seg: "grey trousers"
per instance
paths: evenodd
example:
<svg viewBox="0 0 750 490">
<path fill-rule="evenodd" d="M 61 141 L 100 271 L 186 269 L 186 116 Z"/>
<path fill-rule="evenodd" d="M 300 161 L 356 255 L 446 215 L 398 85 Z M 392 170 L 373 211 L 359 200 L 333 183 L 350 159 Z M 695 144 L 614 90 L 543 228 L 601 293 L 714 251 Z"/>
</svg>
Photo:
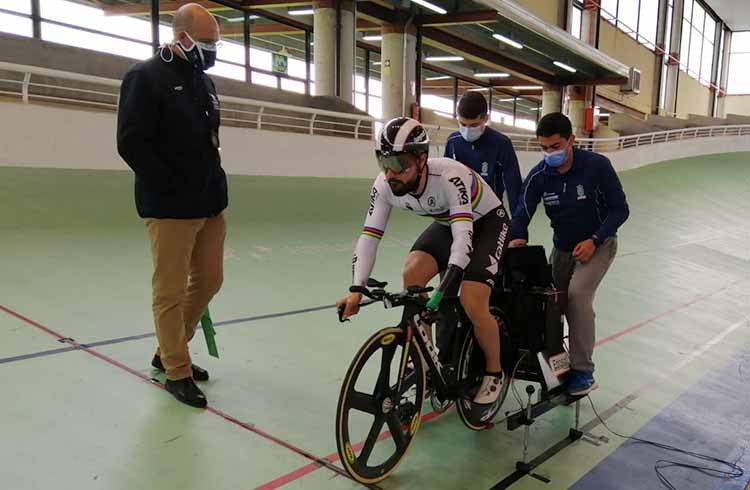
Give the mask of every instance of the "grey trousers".
<svg viewBox="0 0 750 490">
<path fill-rule="evenodd" d="M 577 262 L 571 253 L 553 249 L 551 256 L 554 280 L 557 287 L 562 290 L 567 291 L 566 317 L 569 325 L 569 343 L 571 367 L 573 370 L 593 373 L 595 368 L 592 358 L 595 345 L 595 313 L 593 307 L 593 303 L 596 291 L 603 278 L 614 260 L 617 250 L 617 238 L 610 238 L 600 245 L 595 252 L 590 261 L 584 264 Z"/>
</svg>

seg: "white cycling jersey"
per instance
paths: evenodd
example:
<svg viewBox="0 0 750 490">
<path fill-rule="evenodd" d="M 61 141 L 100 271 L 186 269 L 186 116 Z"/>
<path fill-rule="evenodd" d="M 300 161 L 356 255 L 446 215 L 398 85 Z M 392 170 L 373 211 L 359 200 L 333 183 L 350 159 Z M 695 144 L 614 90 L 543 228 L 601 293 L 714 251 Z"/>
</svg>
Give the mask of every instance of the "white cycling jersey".
<svg viewBox="0 0 750 490">
<path fill-rule="evenodd" d="M 503 205 L 487 183 L 471 169 L 456 161 L 448 158 L 432 158 L 427 161 L 427 183 L 421 195 L 408 194 L 399 197 L 394 195 L 383 173 L 379 174 L 374 183 L 370 198 L 370 204 L 362 233 L 357 243 L 353 260 L 353 285 L 365 286 L 374 267 L 378 244 L 384 233 L 392 208 L 406 209 L 425 217 L 431 217 L 440 223 L 451 227 L 453 238 L 449 263 L 464 269 L 469 264 L 472 251 L 473 222 L 499 207 Z"/>
</svg>

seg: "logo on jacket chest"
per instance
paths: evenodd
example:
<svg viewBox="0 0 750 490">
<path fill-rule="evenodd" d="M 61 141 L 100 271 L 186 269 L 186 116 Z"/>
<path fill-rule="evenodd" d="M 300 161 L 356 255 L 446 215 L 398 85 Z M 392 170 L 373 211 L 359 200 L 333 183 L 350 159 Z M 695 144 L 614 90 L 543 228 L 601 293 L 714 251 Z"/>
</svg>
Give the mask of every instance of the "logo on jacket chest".
<svg viewBox="0 0 750 490">
<path fill-rule="evenodd" d="M 543 198 L 545 206 L 555 206 L 560 205 L 560 198 L 558 194 L 554 192 L 544 192 L 543 194 Z"/>
<path fill-rule="evenodd" d="M 485 161 L 486 162 L 482 162 L 481 167 L 481 176 L 483 177 L 487 177 L 488 175 L 489 167 L 489 163 Z"/>
<path fill-rule="evenodd" d="M 587 198 L 586 194 L 585 193 L 585 189 L 583 185 L 577 185 L 576 189 L 577 195 L 577 200 L 583 200 Z"/>
</svg>

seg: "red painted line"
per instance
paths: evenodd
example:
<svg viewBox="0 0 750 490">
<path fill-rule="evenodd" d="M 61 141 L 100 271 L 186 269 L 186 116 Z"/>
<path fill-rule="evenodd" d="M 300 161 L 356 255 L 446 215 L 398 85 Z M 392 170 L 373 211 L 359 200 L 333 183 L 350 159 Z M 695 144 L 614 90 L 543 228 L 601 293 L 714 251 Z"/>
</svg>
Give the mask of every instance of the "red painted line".
<svg viewBox="0 0 750 490">
<path fill-rule="evenodd" d="M 606 344 L 643 327 L 653 322 L 671 315 L 677 312 L 685 309 L 709 297 L 713 296 L 730 288 L 746 280 L 744 279 L 733 282 L 715 291 L 697 297 L 690 301 L 681 304 L 675 307 L 621 330 L 607 337 L 596 342 L 596 347 Z"/>
<path fill-rule="evenodd" d="M 255 488 L 254 490 L 274 490 L 301 478 L 319 469 L 321 465 L 317 463 L 311 463 L 296 470 Z M 426 423 L 440 416 L 438 412 L 431 412 L 422 417 L 422 424 Z M 325 457 L 324 460 L 333 464 L 340 460 L 338 453 L 336 452 Z M 390 431 L 385 431 L 379 435 L 377 441 L 379 442 L 390 437 Z M 353 446 L 353 450 L 357 451 L 364 446 L 365 441 L 361 441 Z"/>
<path fill-rule="evenodd" d="M 716 294 L 728 289 L 741 282 L 746 281 L 744 279 L 733 282 L 715 291 L 699 296 L 688 302 L 683 303 L 675 307 L 617 332 L 599 341 L 594 345 L 598 346 L 603 345 L 635 331 L 650 323 L 675 313 Z M 254 490 L 274 490 L 279 488 L 311 473 L 318 469 L 321 465 L 313 464 L 309 464 L 258 487 Z M 422 418 L 422 423 L 427 422 L 439 416 L 434 411 Z M 334 453 L 324 458 L 329 461 L 334 462 L 339 460 L 338 454 Z M 378 441 L 385 439 L 390 433 L 386 432 L 378 437 Z M 361 442 L 353 447 L 355 451 L 361 448 L 365 442 Z M 645 390 L 655 381 L 639 389 L 639 391 Z"/>
<path fill-rule="evenodd" d="M 150 377 L 131 368 L 110 357 L 96 351 L 62 335 L 54 330 L 0 304 L 0 310 L 60 340 L 65 340 L 70 345 L 128 373 L 135 376 L 157 388 L 164 390 L 164 386 L 160 383 L 154 382 Z M 347 478 L 352 479 L 343 469 L 337 467 L 331 463 L 289 443 L 255 426 L 241 421 L 215 407 L 208 406 L 206 410 L 243 429 L 251 432 L 273 443 L 291 451 L 307 459 L 314 461 L 315 468 L 325 467 Z"/>
</svg>

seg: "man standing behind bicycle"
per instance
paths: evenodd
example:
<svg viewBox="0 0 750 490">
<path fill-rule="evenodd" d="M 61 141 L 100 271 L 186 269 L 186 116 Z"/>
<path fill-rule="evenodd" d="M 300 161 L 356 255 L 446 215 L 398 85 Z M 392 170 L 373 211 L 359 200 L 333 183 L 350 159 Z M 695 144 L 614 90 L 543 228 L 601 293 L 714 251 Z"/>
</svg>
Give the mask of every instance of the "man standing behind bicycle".
<svg viewBox="0 0 750 490">
<path fill-rule="evenodd" d="M 385 124 L 376 142 L 376 155 L 381 172 L 375 180 L 363 231 L 358 241 L 353 259 L 353 285 L 365 286 L 374 267 L 378 244 L 383 235 L 392 208 L 403 208 L 435 220 L 417 240 L 407 258 L 403 273 L 403 286 L 423 287 L 441 271 L 446 271 L 443 280 L 428 304 L 428 308 L 436 310 L 445 291 L 457 282 L 461 284 L 460 301 L 474 327 L 474 333 L 486 357 L 486 372 L 478 392 L 467 408 L 467 416 L 478 425 L 494 417 L 498 410 L 502 379 L 499 327 L 489 308 L 490 293 L 495 284 L 509 229 L 509 221 L 501 202 L 480 176 L 460 163 L 446 158 L 428 158 L 429 138 L 424 128 L 415 120 L 408 118 L 396 118 Z M 357 314 L 362 297 L 360 293 L 351 293 L 337 302 L 337 306 L 343 309 L 343 320 Z"/>
<path fill-rule="evenodd" d="M 527 245 L 528 226 L 540 201 L 544 201 L 545 210 L 552 223 L 554 247 L 551 256 L 554 280 L 557 287 L 568 292 L 566 314 L 570 330 L 570 348 L 571 376 L 568 383 L 568 392 L 573 395 L 585 395 L 597 388 L 592 357 L 595 344 L 595 314 L 593 308 L 593 300 L 598 287 L 613 261 L 617 250 L 617 230 L 629 217 L 629 209 L 621 183 L 609 160 L 602 155 L 574 148 L 575 138 L 570 120 L 561 113 L 551 113 L 542 118 L 537 127 L 536 135 L 544 154 L 544 160 L 531 170 L 522 187 L 521 198 L 513 215 L 512 228 L 515 239 L 510 242 L 511 247 Z"/>
</svg>

